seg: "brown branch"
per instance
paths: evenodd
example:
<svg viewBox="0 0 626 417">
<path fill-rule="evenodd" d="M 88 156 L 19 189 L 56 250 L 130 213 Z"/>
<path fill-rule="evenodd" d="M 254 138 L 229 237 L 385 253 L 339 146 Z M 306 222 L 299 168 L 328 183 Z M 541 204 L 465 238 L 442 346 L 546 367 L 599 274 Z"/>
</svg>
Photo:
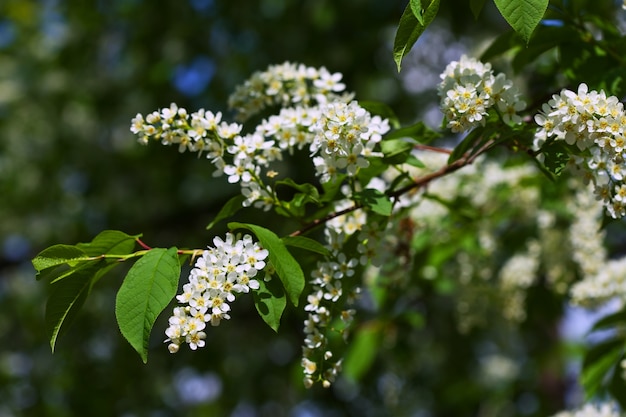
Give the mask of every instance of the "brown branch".
<svg viewBox="0 0 626 417">
<path fill-rule="evenodd" d="M 415 144 L 414 149 L 424 150 L 429 151 L 447 154 L 451 154 L 452 150 L 444 148 L 441 148 L 423 144 Z"/>
<path fill-rule="evenodd" d="M 465 166 L 472 164 L 477 157 L 489 149 L 494 144 L 492 139 L 475 152 L 469 151 L 460 158 L 432 173 L 416 179 L 410 184 L 391 193 L 388 193 L 387 196 L 395 199 L 404 194 L 414 189 L 423 187 L 427 185 L 432 181 L 438 178 L 449 174 Z M 312 221 L 300 229 L 293 232 L 289 235 L 293 237 L 301 235 L 337 217 L 354 211 L 363 207 L 362 204 L 356 203 L 351 207 L 330 213 L 322 218 Z M 442 151 L 444 150 L 440 148 L 436 148 Z"/>
</svg>

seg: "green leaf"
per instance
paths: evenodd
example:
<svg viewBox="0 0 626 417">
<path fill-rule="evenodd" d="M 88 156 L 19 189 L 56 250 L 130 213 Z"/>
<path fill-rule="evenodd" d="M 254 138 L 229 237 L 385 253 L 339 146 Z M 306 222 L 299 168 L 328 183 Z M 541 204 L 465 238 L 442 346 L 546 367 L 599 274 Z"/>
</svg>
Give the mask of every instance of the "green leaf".
<svg viewBox="0 0 626 417">
<path fill-rule="evenodd" d="M 622 326 L 626 325 L 626 310 L 622 310 L 615 313 L 606 316 L 601 319 L 594 324 L 591 330 L 592 332 L 598 330 L 616 327 L 621 325 Z"/>
<path fill-rule="evenodd" d="M 242 204 L 245 200 L 245 196 L 238 194 L 227 201 L 222 207 L 214 219 L 206 226 L 206 230 L 213 228 L 218 222 L 229 217 L 233 215 L 237 212 L 244 206 Z"/>
<path fill-rule="evenodd" d="M 423 13 L 423 24 L 419 21 L 413 12 L 411 4 L 407 5 L 401 17 L 394 41 L 393 52 L 394 60 L 397 66 L 398 72 L 400 72 L 402 59 L 407 55 L 415 43 L 422 34 L 428 25 L 434 20 L 439 8 L 440 0 L 432 0 L 426 9 Z"/>
<path fill-rule="evenodd" d="M 305 282 L 304 274 L 299 264 L 287 249 L 284 242 L 278 236 L 268 229 L 256 225 L 232 222 L 227 225 L 232 230 L 241 228 L 248 230 L 255 234 L 264 249 L 268 250 L 269 254 L 269 259 L 283 285 L 287 295 L 294 306 L 298 307 L 299 298 L 304 288 Z"/>
<path fill-rule="evenodd" d="M 180 273 L 180 265 L 176 247 L 168 249 L 157 248 L 149 251 L 132 266 L 117 293 L 115 310 L 117 321 L 121 332 L 134 349 L 138 352 L 145 364 L 147 359 L 149 339 L 152 328 L 156 319 L 176 294 Z"/>
<path fill-rule="evenodd" d="M 354 199 L 365 207 L 370 209 L 375 212 L 384 216 L 389 216 L 392 212 L 393 205 L 391 201 L 388 196 L 381 192 L 375 189 L 366 189 L 354 194 Z"/>
<path fill-rule="evenodd" d="M 354 381 L 360 380 L 369 369 L 374 361 L 381 339 L 381 326 L 374 323 L 370 323 L 358 330 L 351 344 L 349 349 L 346 353 L 343 365 L 343 370 L 346 377 Z"/>
<path fill-rule="evenodd" d="M 485 4 L 486 0 L 470 0 L 470 8 L 475 19 L 477 20 Z"/>
<path fill-rule="evenodd" d="M 58 337 L 65 332 L 75 318 L 78 312 L 84 303 L 91 289 L 93 277 L 101 267 L 101 263 L 95 263 L 87 266 L 87 267 L 76 270 L 65 279 L 52 285 L 52 290 L 46 305 L 45 316 L 45 326 L 49 337 L 51 349 L 54 352 Z"/>
<path fill-rule="evenodd" d="M 295 247 L 323 255 L 324 256 L 329 256 L 330 252 L 325 246 L 314 240 L 303 236 L 288 236 L 281 239 L 288 246 Z"/>
<path fill-rule="evenodd" d="M 399 128 L 400 124 L 398 117 L 390 106 L 384 103 L 375 101 L 359 101 L 359 105 L 370 113 L 374 115 L 378 115 L 384 119 L 388 119 L 392 127 L 395 129 Z"/>
<path fill-rule="evenodd" d="M 612 340 L 601 343 L 593 347 L 585 356 L 583 364 L 583 368 L 581 374 L 581 381 L 586 393 L 588 399 L 594 396 L 602 387 L 608 374 L 622 356 L 624 351 L 624 340 Z"/>
<path fill-rule="evenodd" d="M 319 200 L 320 197 L 319 192 L 315 186 L 309 183 L 299 184 L 289 178 L 276 182 L 276 186 L 283 185 L 301 192 L 295 194 L 291 200 L 286 202 L 285 207 L 277 206 L 275 211 L 279 214 L 288 217 L 301 217 L 305 215 L 305 205 L 308 203 L 312 203 L 320 206 L 321 204 Z"/>
<path fill-rule="evenodd" d="M 440 133 L 433 130 L 420 121 L 412 125 L 402 128 L 397 129 L 391 132 L 385 136 L 385 140 L 411 138 L 415 140 L 419 143 L 425 144 L 429 142 L 442 136 Z"/>
<path fill-rule="evenodd" d="M 74 266 L 80 262 L 92 259 L 85 252 L 76 246 L 59 244 L 49 247 L 38 254 L 32 261 L 33 266 L 39 273 L 47 269 L 57 267 L 65 264 L 66 265 Z"/>
<path fill-rule="evenodd" d="M 76 246 L 82 250 L 87 254 L 91 256 L 98 256 L 104 254 L 124 255 L 132 253 L 135 247 L 136 239 L 140 237 L 141 235 L 132 236 L 120 231 L 112 230 L 105 230 L 100 233 L 89 243 L 80 243 Z"/>
<path fill-rule="evenodd" d="M 419 168 L 424 168 L 426 167 L 424 163 L 419 159 L 413 155 L 409 155 L 409 156 L 405 162 L 406 164 Z"/>
<path fill-rule="evenodd" d="M 317 189 L 314 185 L 309 183 L 299 184 L 290 178 L 285 178 L 287 179 L 281 180 L 276 182 L 276 185 L 285 185 L 295 189 L 302 193 L 307 194 L 316 199 L 319 198 L 319 193 Z"/>
<path fill-rule="evenodd" d="M 502 15 L 512 28 L 528 43 L 533 32 L 543 17 L 548 7 L 549 0 L 494 0 L 495 4 Z"/>
<path fill-rule="evenodd" d="M 262 278 L 258 280 L 260 286 L 258 290 L 252 291 L 255 306 L 259 314 L 266 324 L 276 332 L 278 332 L 281 317 L 286 306 L 286 297 L 282 288 L 276 280 L 264 281 Z"/>
<path fill-rule="evenodd" d="M 424 10 L 421 0 L 410 0 L 410 4 L 411 8 L 413 14 L 421 25 L 424 25 L 424 15 L 423 17 Z"/>
<path fill-rule="evenodd" d="M 386 140 L 380 142 L 382 152 L 384 156 L 383 161 L 389 164 L 400 164 L 405 162 L 408 158 L 411 152 L 415 145 L 403 138 L 398 139 L 394 139 Z"/>
</svg>

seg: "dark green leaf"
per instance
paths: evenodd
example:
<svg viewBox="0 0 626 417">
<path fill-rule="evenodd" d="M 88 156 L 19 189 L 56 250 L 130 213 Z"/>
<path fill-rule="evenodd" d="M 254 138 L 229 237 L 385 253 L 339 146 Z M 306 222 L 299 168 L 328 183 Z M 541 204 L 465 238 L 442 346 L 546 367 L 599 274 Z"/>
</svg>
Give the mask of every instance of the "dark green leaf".
<svg viewBox="0 0 626 417">
<path fill-rule="evenodd" d="M 422 34 L 426 28 L 434 20 L 439 8 L 440 0 L 432 0 L 426 9 L 423 14 L 423 23 L 420 23 L 413 13 L 410 3 L 405 9 L 401 17 L 394 41 L 393 52 L 394 60 L 397 66 L 398 72 L 401 70 L 401 63 L 403 59 L 409 52 L 415 43 Z"/>
<path fill-rule="evenodd" d="M 286 297 L 282 288 L 275 279 L 267 282 L 261 278 L 258 279 L 260 287 L 258 290 L 252 292 L 256 308 L 262 319 L 277 333 L 280 325 L 280 320 L 283 312 L 286 306 Z"/>
<path fill-rule="evenodd" d="M 399 120 L 392 108 L 388 105 L 384 103 L 375 101 L 359 101 L 358 105 L 365 109 L 369 112 L 374 115 L 378 115 L 384 119 L 388 119 L 392 127 L 396 129 L 399 128 L 400 124 Z"/>
<path fill-rule="evenodd" d="M 330 255 L 330 252 L 325 246 L 314 240 L 303 236 L 288 236 L 281 239 L 288 246 L 295 247 L 326 256 Z"/>
<path fill-rule="evenodd" d="M 626 325 L 626 310 L 622 310 L 615 313 L 606 316 L 601 319 L 595 323 L 591 330 L 594 331 Z"/>
<path fill-rule="evenodd" d="M 105 254 L 123 255 L 132 253 L 135 246 L 136 239 L 142 235 L 131 236 L 120 231 L 112 230 L 105 230 L 100 233 L 89 243 L 80 243 L 76 246 L 91 256 L 97 256 Z"/>
<path fill-rule="evenodd" d="M 90 291 L 93 278 L 96 273 L 101 267 L 102 263 L 93 263 L 84 268 L 77 269 L 65 279 L 52 285 L 52 290 L 47 302 L 45 316 L 46 329 L 49 336 L 50 344 L 53 353 L 58 337 L 63 334 L 75 318 L 78 312 L 84 303 Z"/>
<path fill-rule="evenodd" d="M 375 189 L 364 189 L 353 196 L 354 200 L 375 212 L 384 216 L 389 216 L 392 212 L 393 204 L 387 195 Z"/>
<path fill-rule="evenodd" d="M 206 230 L 213 228 L 218 222 L 229 217 L 233 215 L 237 212 L 242 208 L 243 208 L 242 204 L 245 200 L 245 197 L 240 194 L 233 197 L 226 202 L 222 207 L 214 219 L 206 226 Z"/>
<path fill-rule="evenodd" d="M 310 195 L 312 198 L 317 199 L 319 198 L 319 193 L 317 189 L 314 185 L 309 183 L 299 184 L 294 181 L 290 178 L 285 179 L 276 182 L 276 185 L 285 185 L 295 189 L 300 192 L 306 194 Z"/>
<path fill-rule="evenodd" d="M 256 235 L 264 249 L 268 250 L 269 254 L 269 259 L 284 287 L 287 295 L 294 306 L 298 306 L 300 296 L 304 288 L 305 282 L 304 274 L 300 266 L 287 249 L 284 243 L 278 236 L 268 229 L 256 225 L 232 222 L 227 225 L 232 230 L 241 228 L 249 230 Z"/>
<path fill-rule="evenodd" d="M 397 129 L 389 133 L 385 137 L 386 141 L 393 139 L 411 138 L 415 140 L 419 143 L 425 144 L 430 142 L 435 139 L 442 137 L 440 133 L 433 130 L 420 121 L 412 125 L 403 128 Z"/>
<path fill-rule="evenodd" d="M 138 352 L 145 364 L 147 360 L 149 338 L 155 320 L 176 294 L 180 273 L 180 265 L 177 250 L 174 246 L 168 250 L 160 248 L 150 250 L 131 267 L 117 294 L 115 310 L 117 321 L 121 332 L 134 349 Z"/>
<path fill-rule="evenodd" d="M 548 7 L 549 0 L 525 0 L 521 1 L 501 0 L 493 0 L 502 15 L 512 28 L 528 43 L 533 32 L 543 17 Z"/>
<path fill-rule="evenodd" d="M 477 20 L 483 8 L 486 1 L 487 0 L 470 0 L 470 8 L 475 19 Z"/>
<path fill-rule="evenodd" d="M 460 158 L 481 140 L 482 137 L 485 132 L 485 127 L 479 126 L 470 132 L 453 150 L 448 160 L 448 164 L 452 163 Z"/>
</svg>

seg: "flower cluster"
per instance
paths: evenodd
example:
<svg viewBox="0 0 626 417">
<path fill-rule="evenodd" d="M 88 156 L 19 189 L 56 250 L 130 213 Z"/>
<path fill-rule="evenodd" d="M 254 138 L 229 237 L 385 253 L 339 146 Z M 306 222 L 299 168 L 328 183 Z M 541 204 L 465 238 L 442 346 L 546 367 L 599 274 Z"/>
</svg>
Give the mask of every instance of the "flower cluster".
<svg viewBox="0 0 626 417">
<path fill-rule="evenodd" d="M 145 117 L 140 113 L 132 120 L 131 131 L 139 136 L 139 143 L 146 144 L 152 139 L 167 145 L 177 145 L 180 152 L 191 151 L 205 154 L 215 167 L 214 176 L 226 175 L 229 183 L 240 183 L 245 205 L 269 210 L 277 201 L 273 188 L 264 182 L 264 177 L 273 178 L 280 174 L 269 167 L 271 163 L 282 158 L 282 152 L 309 147 L 317 174 L 324 183 L 345 172 L 352 177 L 360 168 L 368 166 L 367 156 L 377 156 L 373 149 L 389 129 L 388 120 L 372 115 L 353 101 L 349 95 L 339 96 L 335 93 L 344 90 L 340 73 L 330 74 L 325 68 L 317 69 L 286 63 L 279 66 L 272 66 L 266 71 L 255 75 L 238 89 L 230 102 L 243 114 L 248 114 L 267 104 L 296 105 L 281 109 L 279 113 L 261 121 L 251 133 L 241 135 L 243 125 L 222 121 L 222 114 L 203 110 L 191 114 L 173 104 L 168 108 L 152 112 Z"/>
<path fill-rule="evenodd" d="M 601 403 L 599 404 L 587 404 L 577 410 L 573 411 L 564 411 L 560 412 L 552 417 L 620 417 L 620 414 L 615 404 L 607 403 Z"/>
<path fill-rule="evenodd" d="M 626 114 L 622 103 L 614 96 L 607 96 L 604 91 L 589 91 L 586 84 L 581 84 L 576 92 L 565 89 L 558 95 L 554 95 L 548 103 L 544 104 L 541 112 L 535 116 L 536 123 L 540 126 L 535 137 L 535 146 L 539 148 L 548 140 L 563 140 L 569 145 L 575 145 L 584 155 L 571 158 L 571 168 L 586 180 L 593 183 L 596 196 L 604 205 L 608 213 L 614 218 L 620 218 L 626 215 L 626 157 L 626 139 L 624 130 L 626 125 Z"/>
<path fill-rule="evenodd" d="M 166 332 L 169 351 L 175 354 L 183 342 L 188 343 L 192 351 L 205 345 L 206 334 L 204 330 L 207 322 L 216 327 L 222 320 L 229 319 L 230 303 L 235 300 L 235 294 L 248 292 L 259 288 L 259 283 L 255 278 L 260 270 L 265 267 L 268 251 L 262 248 L 248 234 L 237 240 L 233 234 L 228 233 L 224 241 L 218 237 L 213 239 L 214 246 L 204 251 L 189 274 L 189 282 L 183 285 L 183 293 L 175 297 L 183 306 L 175 307 Z"/>
<path fill-rule="evenodd" d="M 374 146 L 382 140 L 382 135 L 389 131 L 388 120 L 382 119 L 378 116 L 373 116 L 354 101 L 349 103 L 341 102 L 333 102 L 321 107 L 321 118 L 311 129 L 315 136 L 310 148 L 312 155 L 316 155 L 313 159 L 317 174 L 321 176 L 321 182 L 329 182 L 339 170 L 345 170 L 349 176 L 355 175 L 359 168 L 363 168 L 369 165 L 366 156 L 374 156 Z"/>
<path fill-rule="evenodd" d="M 355 269 L 359 263 L 357 258 L 349 258 L 340 251 L 349 235 L 343 232 L 343 227 L 335 221 L 334 227 L 327 225 L 325 231 L 326 245 L 330 253 L 325 260 L 318 262 L 316 268 L 312 271 L 310 283 L 311 291 L 307 297 L 307 303 L 304 310 L 309 313 L 304 323 L 305 338 L 303 346 L 302 365 L 304 373 L 304 385 L 308 388 L 312 386 L 317 382 L 321 382 L 323 387 L 329 387 L 334 381 L 341 368 L 342 358 L 335 359 L 330 346 L 330 333 L 339 331 L 344 341 L 348 338 L 350 327 L 353 321 L 355 312 L 351 305 L 360 291 L 358 286 L 351 285 L 344 289 L 346 281 L 355 275 Z M 340 217 L 347 221 L 346 215 Z M 351 231 L 356 234 L 358 228 Z"/>
<path fill-rule="evenodd" d="M 525 104 L 520 98 L 520 94 L 510 81 L 501 73 L 494 75 L 490 64 L 485 64 L 464 55 L 460 60 L 451 62 L 440 76 L 442 80 L 438 87 L 438 93 L 440 97 L 440 106 L 447 120 L 447 127 L 454 132 L 463 132 L 479 125 L 484 125 L 489 109 L 495 106 L 505 123 L 521 123 L 521 119 L 517 112 L 525 108 Z"/>
<path fill-rule="evenodd" d="M 165 108 L 148 114 L 145 118 L 142 114 L 138 114 L 132 119 L 131 132 L 138 135 L 139 143 L 146 144 L 152 139 L 160 142 L 164 145 L 178 145 L 179 152 L 189 151 L 194 152 L 208 152 L 207 157 L 218 165 L 223 165 L 222 158 L 224 151 L 224 141 L 232 140 L 240 133 L 242 126 L 235 123 L 230 124 L 221 120 L 222 116 L 221 112 L 215 113 L 202 109 L 190 115 L 185 108 L 179 108 L 176 104 L 172 103 L 169 108 Z"/>
<path fill-rule="evenodd" d="M 279 65 L 269 66 L 266 71 L 254 73 L 243 85 L 238 86 L 229 98 L 229 107 L 237 110 L 239 120 L 246 120 L 267 106 L 272 105 L 280 105 L 285 108 L 295 105 L 310 106 L 314 100 L 320 103 L 339 99 L 339 93 L 345 90 L 345 84 L 341 83 L 342 73 L 330 73 L 324 66 L 318 69 L 300 64 L 286 62 Z"/>
</svg>

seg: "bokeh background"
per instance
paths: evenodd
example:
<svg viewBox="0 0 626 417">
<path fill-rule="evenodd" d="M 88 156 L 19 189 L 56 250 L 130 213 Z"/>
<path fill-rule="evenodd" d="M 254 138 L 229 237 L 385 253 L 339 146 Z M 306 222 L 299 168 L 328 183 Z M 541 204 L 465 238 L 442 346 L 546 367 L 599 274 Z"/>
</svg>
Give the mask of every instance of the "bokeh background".
<svg viewBox="0 0 626 417">
<path fill-rule="evenodd" d="M 192 111 L 202 108 L 228 113 L 227 96 L 253 72 L 288 60 L 344 73 L 344 81 L 358 99 L 383 101 L 391 106 L 405 125 L 422 118 L 435 127 L 441 122 L 434 89 L 446 64 L 464 53 L 474 53 L 507 27 L 490 3 L 479 20 L 473 19 L 467 1 L 444 1 L 440 15 L 407 58 L 399 75 L 392 60 L 393 37 L 406 0 L 254 0 L 244 1 L 196 0 L 1 0 L 0 5 L 0 417 L 121 416 L 125 417 L 208 416 L 424 416 L 480 415 L 477 404 L 483 392 L 470 385 L 455 384 L 454 368 L 462 372 L 471 350 L 444 328 L 437 337 L 460 348 L 442 374 L 425 374 L 410 383 L 432 389 L 408 387 L 384 369 L 401 368 L 413 360 L 410 343 L 398 345 L 393 358 L 385 358 L 386 368 L 373 368 L 359 386 L 340 381 L 334 389 L 303 390 L 299 363 L 301 318 L 297 312 L 287 312 L 278 336 L 260 321 L 250 300 L 238 300 L 234 319 L 211 332 L 206 349 L 170 355 L 162 341 L 163 319 L 157 324 L 148 364 L 144 366 L 117 330 L 112 304 L 123 275 L 111 275 L 99 283 L 77 321 L 51 354 L 43 327 L 46 286 L 37 282 L 29 259 L 51 244 L 89 241 L 102 229 L 117 229 L 132 234 L 141 233 L 151 246 L 205 247 L 224 226 L 208 233 L 205 228 L 220 207 L 237 190 L 211 178 L 208 161 L 170 148 L 138 145 L 129 128 L 131 118 L 175 103 Z M 562 406 L 558 374 L 544 386 L 524 387 L 527 392 L 555 390 L 550 411 Z M 518 412 L 525 416 L 540 412 L 539 400 L 518 395 Z"/>
</svg>

